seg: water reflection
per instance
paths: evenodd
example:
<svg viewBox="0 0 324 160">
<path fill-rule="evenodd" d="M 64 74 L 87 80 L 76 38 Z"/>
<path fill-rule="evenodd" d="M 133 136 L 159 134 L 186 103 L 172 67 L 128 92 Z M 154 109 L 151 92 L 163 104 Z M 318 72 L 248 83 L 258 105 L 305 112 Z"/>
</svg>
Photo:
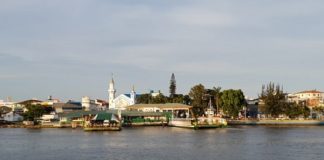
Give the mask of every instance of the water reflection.
<svg viewBox="0 0 324 160">
<path fill-rule="evenodd" d="M 292 159 L 296 160 L 307 159 L 321 159 L 324 155 L 322 151 L 324 150 L 324 127 L 259 127 L 255 126 L 249 127 L 245 127 L 214 129 L 212 130 L 194 130 L 177 128 L 159 127 L 137 128 L 125 128 L 120 132 L 84 132 L 80 129 L 0 129 L 0 143 L 2 159 L 21 159 L 40 160 L 47 159 L 51 160 L 66 159 L 90 160 L 103 159 L 141 159 L 145 160 L 164 159 L 184 159 L 188 160 L 205 159 L 226 159 L 224 160 L 249 159 Z"/>
</svg>

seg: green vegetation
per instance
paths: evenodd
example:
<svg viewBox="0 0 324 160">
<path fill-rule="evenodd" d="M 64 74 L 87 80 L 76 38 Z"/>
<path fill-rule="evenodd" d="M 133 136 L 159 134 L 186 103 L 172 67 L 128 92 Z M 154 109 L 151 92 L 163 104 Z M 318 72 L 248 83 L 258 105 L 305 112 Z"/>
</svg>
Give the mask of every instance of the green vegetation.
<svg viewBox="0 0 324 160">
<path fill-rule="evenodd" d="M 5 106 L 1 106 L 0 109 L 0 115 L 11 112 L 13 110 L 9 107 Z"/>
<path fill-rule="evenodd" d="M 188 95 L 176 94 L 176 83 L 175 79 L 174 74 L 172 74 L 169 87 L 170 91 L 170 97 L 165 96 L 161 93 L 158 95 L 153 97 L 151 93 L 143 94 L 137 98 L 137 103 L 149 104 L 168 103 L 180 103 L 193 106 L 193 117 L 205 116 L 205 112 L 209 105 L 209 102 L 211 102 L 211 106 L 214 108 L 217 113 L 223 112 L 224 116 L 236 118 L 246 105 L 245 97 L 243 91 L 239 89 L 238 90 L 232 89 L 224 90 L 220 87 L 214 87 L 210 89 L 206 89 L 203 84 L 198 84 L 192 87 Z M 271 82 L 267 85 L 263 85 L 261 94 L 259 97 L 261 101 L 259 105 L 259 112 L 266 114 L 266 117 L 278 118 L 279 116 L 284 115 L 290 118 L 297 118 L 301 116 L 307 117 L 311 114 L 309 108 L 304 105 L 293 103 L 287 102 L 285 93 L 280 85 L 276 85 Z M 317 108 L 318 112 L 324 113 L 324 108 Z"/>
<path fill-rule="evenodd" d="M 192 100 L 193 112 L 195 117 L 197 117 L 203 115 L 205 110 L 207 107 L 208 101 L 207 103 L 205 99 L 204 101 L 204 98 L 207 92 L 206 92 L 205 88 L 202 84 L 198 84 L 191 88 L 190 93 L 189 91 L 189 96 Z"/>
<path fill-rule="evenodd" d="M 39 105 L 35 105 L 27 104 L 26 107 L 27 111 L 23 114 L 24 120 L 32 121 L 36 121 L 39 118 L 44 114 L 50 113 L 51 109 L 50 107 L 43 106 Z"/>
<path fill-rule="evenodd" d="M 261 106 L 261 111 L 267 114 L 272 117 L 278 117 L 279 115 L 284 113 L 284 109 L 286 105 L 287 106 L 285 99 L 285 95 L 283 91 L 280 86 L 270 82 L 267 86 L 266 88 L 264 84 L 262 87 L 261 95 L 259 97 L 262 101 L 265 104 Z"/>
<path fill-rule="evenodd" d="M 261 111 L 266 114 L 270 117 L 277 118 L 281 115 L 285 115 L 289 117 L 290 118 L 296 118 L 300 116 L 307 117 L 309 116 L 310 112 L 309 108 L 304 105 L 294 103 L 290 103 L 286 101 L 285 95 L 281 86 L 279 85 L 275 85 L 274 83 L 270 82 L 267 86 L 263 85 L 261 94 L 259 97 L 263 103 L 260 106 Z"/>
<path fill-rule="evenodd" d="M 297 118 L 302 115 L 304 116 L 302 117 L 309 117 L 310 113 L 310 110 L 307 106 L 294 103 L 287 103 L 284 108 L 284 114 L 288 116 L 290 118 Z"/>
<path fill-rule="evenodd" d="M 189 105 L 191 104 L 191 100 L 189 96 L 190 95 L 175 94 L 171 97 L 168 97 L 164 95 L 161 93 L 155 97 L 150 94 L 151 93 L 145 93 L 147 94 L 143 94 L 138 97 L 137 98 L 136 102 L 139 104 L 153 104 L 170 103 L 179 103 Z"/>
<path fill-rule="evenodd" d="M 145 94 L 143 94 L 138 97 L 136 101 L 138 102 L 136 103 L 143 104 L 153 104 L 166 103 L 168 102 L 168 98 L 161 93 L 158 95 L 154 97 L 149 93 Z"/>
<path fill-rule="evenodd" d="M 324 114 L 324 107 L 317 107 L 319 106 L 315 107 L 314 106 L 313 111 L 323 114 Z"/>
<path fill-rule="evenodd" d="M 243 92 L 240 90 L 236 90 L 231 89 L 227 90 L 224 90 L 221 95 L 221 102 L 223 111 L 227 116 L 234 117 L 234 118 L 238 117 L 239 113 L 243 108 L 246 104 L 245 98 Z"/>
<path fill-rule="evenodd" d="M 171 98 L 175 97 L 173 96 L 176 95 L 176 83 L 175 76 L 172 72 L 172 76 L 171 77 L 169 89 L 170 93 L 170 98 Z"/>
<path fill-rule="evenodd" d="M 246 104 L 243 92 L 240 90 L 234 90 L 232 89 L 221 91 L 221 87 L 214 87 L 211 89 L 205 89 L 205 88 L 202 84 L 198 84 L 191 88 L 189 95 L 192 100 L 193 111 L 196 117 L 204 115 L 209 103 L 209 100 L 211 100 L 212 106 L 216 109 L 222 109 L 225 115 L 228 116 L 233 117 L 237 117 L 239 112 L 241 111 L 244 105 L 246 105 Z"/>
</svg>

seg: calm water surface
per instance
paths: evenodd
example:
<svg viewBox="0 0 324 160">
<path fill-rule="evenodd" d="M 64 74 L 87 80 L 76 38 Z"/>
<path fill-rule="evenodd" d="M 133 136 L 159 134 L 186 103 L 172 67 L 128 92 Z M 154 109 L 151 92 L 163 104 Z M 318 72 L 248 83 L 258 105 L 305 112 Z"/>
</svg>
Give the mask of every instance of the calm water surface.
<svg viewBox="0 0 324 160">
<path fill-rule="evenodd" d="M 248 127 L 230 128 L 210 130 L 193 130 L 177 128 L 147 127 L 149 128 L 125 128 L 120 132 L 83 132 L 83 130 L 61 129 L 0 129 L 0 160 L 73 160 L 161 160 L 198 160 L 203 159 L 210 160 L 214 159 L 225 160 L 249 160 L 253 159 L 264 160 L 273 160 L 277 159 L 294 160 L 324 160 L 324 127 Z"/>
</svg>

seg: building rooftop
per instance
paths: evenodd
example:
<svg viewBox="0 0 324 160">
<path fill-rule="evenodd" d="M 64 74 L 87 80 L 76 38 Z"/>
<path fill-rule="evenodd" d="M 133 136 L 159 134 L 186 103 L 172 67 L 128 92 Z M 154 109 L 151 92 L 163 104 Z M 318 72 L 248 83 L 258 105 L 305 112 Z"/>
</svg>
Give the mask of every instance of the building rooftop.
<svg viewBox="0 0 324 160">
<path fill-rule="evenodd" d="M 309 90 L 300 92 L 296 93 L 298 94 L 306 94 L 310 93 L 311 94 L 324 93 L 324 92 L 319 91 L 315 90 Z"/>
<path fill-rule="evenodd" d="M 31 100 L 27 100 L 20 102 L 16 103 L 19 104 L 23 104 L 23 105 L 35 103 L 39 103 L 44 102 L 39 100 L 33 99 L 29 99 Z"/>
</svg>

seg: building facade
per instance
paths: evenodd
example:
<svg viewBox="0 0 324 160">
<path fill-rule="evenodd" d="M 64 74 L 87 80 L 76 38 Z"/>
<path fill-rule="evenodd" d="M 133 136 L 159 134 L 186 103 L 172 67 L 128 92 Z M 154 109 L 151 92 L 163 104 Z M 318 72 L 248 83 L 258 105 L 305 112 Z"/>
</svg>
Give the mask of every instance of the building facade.
<svg viewBox="0 0 324 160">
<path fill-rule="evenodd" d="M 299 104 L 301 104 L 302 103 L 311 108 L 318 106 L 323 106 L 323 104 L 324 92 L 319 91 L 315 90 L 310 90 L 306 91 L 299 92 L 292 94 L 288 94 L 287 100 L 290 102 L 295 102 Z"/>
<path fill-rule="evenodd" d="M 134 88 L 133 86 L 132 90 L 130 94 L 122 94 L 116 97 L 115 96 L 116 92 L 114 79 L 112 77 L 112 79 L 109 84 L 108 95 L 109 93 L 109 100 L 108 98 L 109 105 L 109 109 L 116 110 L 126 110 L 126 107 L 132 105 L 134 105 L 136 102 L 136 93 Z"/>
</svg>

